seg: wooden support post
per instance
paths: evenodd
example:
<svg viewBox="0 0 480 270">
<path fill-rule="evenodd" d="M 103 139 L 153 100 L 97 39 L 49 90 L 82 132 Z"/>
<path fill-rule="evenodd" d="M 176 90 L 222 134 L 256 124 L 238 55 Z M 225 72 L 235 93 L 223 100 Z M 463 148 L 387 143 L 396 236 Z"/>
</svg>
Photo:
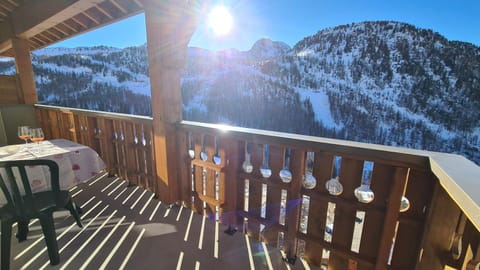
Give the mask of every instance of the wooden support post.
<svg viewBox="0 0 480 270">
<path fill-rule="evenodd" d="M 389 254 L 395 233 L 396 224 L 398 219 L 401 199 L 404 193 L 406 184 L 408 180 L 409 173 L 409 169 L 405 168 L 397 168 L 394 173 L 392 186 L 390 191 L 389 200 L 387 204 L 384 224 L 379 245 L 379 249 L 377 255 L 375 269 L 378 270 L 383 269 L 387 269 Z"/>
<path fill-rule="evenodd" d="M 19 83 L 17 91 L 19 92 L 19 98 L 21 103 L 26 104 L 35 104 L 38 102 L 38 98 L 36 89 L 35 82 L 28 41 L 23 39 L 13 38 L 12 40 L 12 44 L 15 56 L 16 71 L 17 71 Z"/>
<path fill-rule="evenodd" d="M 179 192 L 178 165 L 177 136 L 175 124 L 182 120 L 182 106 L 180 76 L 180 71 L 186 63 L 187 45 L 197 25 L 193 3 L 182 1 L 166 1 L 144 0 L 146 25 L 149 68 L 151 87 L 152 110 L 154 141 L 154 157 L 156 164 L 157 192 L 161 200 L 167 203 L 177 202 L 181 198 Z"/>
</svg>

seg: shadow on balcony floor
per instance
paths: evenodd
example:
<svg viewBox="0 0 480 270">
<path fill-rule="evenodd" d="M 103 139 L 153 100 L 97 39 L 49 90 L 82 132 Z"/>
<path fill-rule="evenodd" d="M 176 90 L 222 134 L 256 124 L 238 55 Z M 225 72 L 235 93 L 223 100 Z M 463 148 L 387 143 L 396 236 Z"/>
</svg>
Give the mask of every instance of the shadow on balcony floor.
<svg viewBox="0 0 480 270">
<path fill-rule="evenodd" d="M 12 238 L 11 269 L 230 269 L 319 269 L 315 267 L 310 267 L 300 260 L 294 265 L 288 265 L 282 260 L 280 251 L 257 242 L 241 233 L 237 233 L 232 236 L 223 233 L 226 227 L 180 206 L 170 207 L 153 198 L 153 194 L 136 186 L 127 186 L 127 182 L 117 178 L 101 177 L 73 188 L 71 192 L 74 199 L 83 209 L 82 220 L 84 226 L 82 229 L 77 227 L 68 212 L 56 212 L 55 223 L 60 252 L 61 262 L 56 266 L 50 266 L 39 222 L 35 220 L 31 222 L 28 239 L 20 244 Z"/>
</svg>

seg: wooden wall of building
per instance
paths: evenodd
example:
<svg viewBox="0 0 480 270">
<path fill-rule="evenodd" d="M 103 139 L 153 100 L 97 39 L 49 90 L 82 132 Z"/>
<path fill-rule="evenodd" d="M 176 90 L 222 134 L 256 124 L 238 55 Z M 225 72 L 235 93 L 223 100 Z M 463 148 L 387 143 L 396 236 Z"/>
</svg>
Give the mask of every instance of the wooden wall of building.
<svg viewBox="0 0 480 270">
<path fill-rule="evenodd" d="M 19 91 L 17 91 L 17 80 L 15 75 L 0 75 L 0 104 L 17 104 L 21 103 L 21 99 L 19 96 Z"/>
</svg>

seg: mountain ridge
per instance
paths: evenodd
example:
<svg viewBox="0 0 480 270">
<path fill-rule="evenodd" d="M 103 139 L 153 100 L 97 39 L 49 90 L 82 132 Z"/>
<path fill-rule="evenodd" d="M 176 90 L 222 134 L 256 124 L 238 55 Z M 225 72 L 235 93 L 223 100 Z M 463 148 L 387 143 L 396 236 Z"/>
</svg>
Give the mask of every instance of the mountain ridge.
<svg viewBox="0 0 480 270">
<path fill-rule="evenodd" d="M 206 122 L 218 122 L 248 127 L 289 132 L 437 151 L 460 153 L 479 163 L 480 159 L 480 56 L 480 48 L 468 42 L 450 41 L 432 30 L 418 28 L 409 24 L 390 21 L 378 21 L 348 24 L 324 29 L 299 41 L 291 48 L 285 43 L 262 39 L 258 41 L 247 51 L 230 50 L 214 51 L 189 47 L 190 60 L 182 74 L 182 94 L 185 119 Z M 74 53 L 58 54 L 59 50 L 48 56 L 48 48 L 32 55 L 40 102 L 56 105 L 147 115 L 151 114 L 149 95 L 150 88 L 145 45 L 122 49 L 97 47 L 90 52 L 83 48 Z M 0 72 L 8 73 L 7 65 L 0 62 Z"/>
</svg>

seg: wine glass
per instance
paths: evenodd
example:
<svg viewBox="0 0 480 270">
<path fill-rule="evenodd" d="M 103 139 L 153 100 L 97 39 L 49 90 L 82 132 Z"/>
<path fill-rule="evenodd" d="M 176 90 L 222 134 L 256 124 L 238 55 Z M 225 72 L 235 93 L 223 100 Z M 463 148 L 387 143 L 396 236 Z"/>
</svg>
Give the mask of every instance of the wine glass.
<svg viewBox="0 0 480 270">
<path fill-rule="evenodd" d="M 373 201 L 374 199 L 374 193 L 371 189 L 370 186 L 372 174 L 373 166 L 373 162 L 368 161 L 364 161 L 364 168 L 361 183 L 361 185 L 354 190 L 354 194 L 358 201 L 362 203 L 369 203 Z"/>
<path fill-rule="evenodd" d="M 284 183 L 290 183 L 292 180 L 292 174 L 290 170 L 289 169 L 290 159 L 291 153 L 291 149 L 287 148 L 285 151 L 284 167 L 279 173 L 279 175 L 281 179 Z"/>
<path fill-rule="evenodd" d="M 306 168 L 304 177 L 303 182 L 303 187 L 306 189 L 312 189 L 316 187 L 317 181 L 315 177 L 313 176 L 314 158 L 314 152 L 307 152 L 306 163 Z"/>
<path fill-rule="evenodd" d="M 269 145 L 267 144 L 264 145 L 263 154 L 263 164 L 261 168 L 260 169 L 261 174 L 263 178 L 268 178 L 271 176 L 272 172 L 270 168 L 269 167 Z"/>
<path fill-rule="evenodd" d="M 325 185 L 328 192 L 332 195 L 337 196 L 343 193 L 343 186 L 340 182 L 339 180 L 340 176 L 341 158 L 342 157 L 336 156 L 334 157 L 333 168 L 333 174 L 331 179 L 327 181 Z"/>
<path fill-rule="evenodd" d="M 40 142 L 44 140 L 44 134 L 42 129 L 40 128 L 32 128 L 31 130 L 30 128 L 30 133 L 32 142 L 35 142 L 37 146 L 37 153 L 39 152 L 38 147 Z"/>
<path fill-rule="evenodd" d="M 247 142 L 245 145 L 245 159 L 242 165 L 242 169 L 247 173 L 251 173 L 253 170 L 253 166 L 251 162 L 251 155 L 250 144 Z"/>
<path fill-rule="evenodd" d="M 18 136 L 20 139 L 25 141 L 25 145 L 24 148 L 20 149 L 20 151 L 26 150 L 27 148 L 28 141 L 31 137 L 30 128 L 29 126 L 19 126 L 18 129 Z"/>
</svg>

